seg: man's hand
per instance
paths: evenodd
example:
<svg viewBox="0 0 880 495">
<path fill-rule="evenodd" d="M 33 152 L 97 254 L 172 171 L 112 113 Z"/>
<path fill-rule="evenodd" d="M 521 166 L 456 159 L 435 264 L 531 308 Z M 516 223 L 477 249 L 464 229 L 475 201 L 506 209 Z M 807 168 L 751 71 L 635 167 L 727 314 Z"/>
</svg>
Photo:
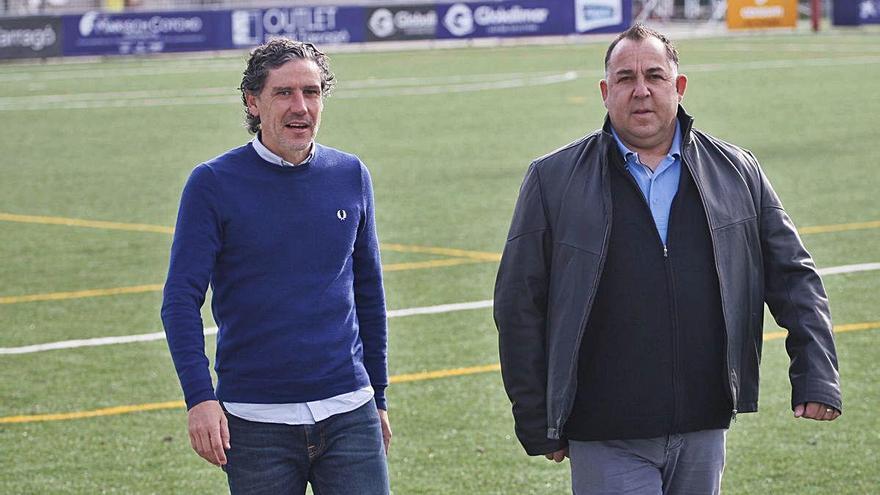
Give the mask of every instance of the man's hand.
<svg viewBox="0 0 880 495">
<path fill-rule="evenodd" d="M 224 451 L 231 448 L 230 443 L 230 436 L 226 417 L 218 401 L 210 400 L 197 404 L 188 411 L 188 428 L 192 448 L 203 458 L 214 465 L 223 466 L 228 462 Z"/>
<path fill-rule="evenodd" d="M 545 456 L 548 460 L 552 460 L 558 463 L 562 462 L 566 457 L 569 457 L 569 451 L 568 446 L 564 448 L 556 451 L 552 453 L 545 454 Z"/>
<path fill-rule="evenodd" d="M 389 451 L 392 435 L 390 424 L 387 411 L 383 409 L 377 409 L 379 415 L 384 445 L 386 456 Z"/>
<path fill-rule="evenodd" d="M 814 402 L 806 402 L 808 403 L 796 405 L 794 409 L 794 416 L 797 418 L 802 417 L 822 421 L 831 421 L 840 416 L 841 412 L 831 406 L 822 403 Z"/>
</svg>

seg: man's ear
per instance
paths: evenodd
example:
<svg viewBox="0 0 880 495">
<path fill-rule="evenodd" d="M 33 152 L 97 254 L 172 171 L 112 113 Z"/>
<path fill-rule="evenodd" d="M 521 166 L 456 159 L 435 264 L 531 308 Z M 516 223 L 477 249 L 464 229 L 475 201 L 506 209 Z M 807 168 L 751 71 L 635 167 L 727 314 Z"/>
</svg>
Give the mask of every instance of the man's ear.
<svg viewBox="0 0 880 495">
<path fill-rule="evenodd" d="M 257 96 L 249 92 L 245 93 L 245 99 L 247 103 L 247 107 L 248 111 L 251 115 L 255 117 L 259 117 L 259 111 L 258 107 L 256 103 Z"/>
<path fill-rule="evenodd" d="M 607 109 L 607 103 L 608 91 L 608 85 L 607 80 L 603 79 L 599 81 L 599 86 L 601 95 L 606 107 Z"/>
<path fill-rule="evenodd" d="M 681 102 L 686 90 L 687 84 L 687 76 L 683 74 L 680 74 L 676 76 L 675 84 L 679 102 Z"/>
</svg>

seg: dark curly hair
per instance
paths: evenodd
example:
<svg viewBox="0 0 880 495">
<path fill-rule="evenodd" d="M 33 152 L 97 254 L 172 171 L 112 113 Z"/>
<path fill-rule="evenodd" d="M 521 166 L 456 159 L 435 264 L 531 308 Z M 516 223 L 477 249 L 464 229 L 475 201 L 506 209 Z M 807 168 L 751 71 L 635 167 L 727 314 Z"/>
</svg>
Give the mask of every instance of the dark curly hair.
<svg viewBox="0 0 880 495">
<path fill-rule="evenodd" d="M 245 107 L 245 125 L 250 133 L 255 134 L 260 131 L 260 118 L 251 114 L 248 109 L 246 98 L 248 94 L 257 95 L 262 91 L 270 70 L 277 68 L 292 60 L 301 59 L 314 61 L 319 69 L 321 77 L 321 85 L 322 97 L 329 97 L 336 83 L 335 75 L 331 72 L 329 64 L 329 57 L 318 49 L 312 43 L 302 42 L 285 38 L 275 38 L 255 48 L 251 52 L 240 86 L 242 101 Z"/>
</svg>

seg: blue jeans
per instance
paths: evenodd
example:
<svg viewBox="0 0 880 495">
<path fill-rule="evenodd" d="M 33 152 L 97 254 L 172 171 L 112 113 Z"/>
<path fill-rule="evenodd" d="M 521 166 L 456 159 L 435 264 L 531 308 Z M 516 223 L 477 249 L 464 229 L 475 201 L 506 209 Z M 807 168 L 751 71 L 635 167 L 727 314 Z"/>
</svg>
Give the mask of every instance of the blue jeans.
<svg viewBox="0 0 880 495">
<path fill-rule="evenodd" d="M 246 421 L 227 413 L 230 433 L 231 449 L 226 452 L 228 462 L 225 468 L 231 494 L 304 494 L 307 482 L 311 484 L 314 495 L 354 494 L 385 495 L 390 492 L 388 474 L 380 423 L 375 403 L 373 399 L 358 409 L 330 417 L 313 425 L 289 425 Z"/>
</svg>

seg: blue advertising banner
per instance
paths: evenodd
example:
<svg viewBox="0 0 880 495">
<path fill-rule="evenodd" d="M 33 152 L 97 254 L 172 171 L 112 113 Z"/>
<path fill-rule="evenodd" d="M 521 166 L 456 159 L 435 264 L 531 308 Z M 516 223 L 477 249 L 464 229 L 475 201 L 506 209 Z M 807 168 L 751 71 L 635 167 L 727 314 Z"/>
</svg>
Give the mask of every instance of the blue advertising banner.
<svg viewBox="0 0 880 495">
<path fill-rule="evenodd" d="M 880 0 L 863 0 L 859 2 L 859 19 L 861 24 L 880 24 Z"/>
<path fill-rule="evenodd" d="M 627 0 L 504 0 L 499 2 L 462 2 L 438 6 L 439 25 L 436 36 L 441 39 L 546 35 L 581 33 L 618 32 L 628 28 L 631 16 L 631 2 Z"/>
<path fill-rule="evenodd" d="M 115 14 L 99 12 L 88 12 L 82 15 L 62 16 L 62 51 L 64 55 L 89 55 L 134 54 L 225 49 L 231 48 L 230 23 L 228 11 L 181 11 L 177 12 L 132 13 Z"/>
<path fill-rule="evenodd" d="M 233 47 L 248 47 L 260 44 L 274 37 L 285 37 L 318 44 L 365 42 L 365 8 L 352 6 L 345 7 L 329 6 L 316 6 L 314 7 L 287 7 L 235 10 L 231 12 L 231 39 Z"/>
<path fill-rule="evenodd" d="M 438 39 L 519 36 L 565 34 L 573 31 L 571 12 L 559 8 L 560 4 L 571 4 L 571 0 L 565 1 L 557 0 L 551 1 L 523 0 L 523 1 L 487 2 L 464 2 L 438 6 L 438 16 L 440 20 L 437 35 Z"/>
<path fill-rule="evenodd" d="M 88 12 L 82 15 L 65 15 L 60 18 L 60 30 L 50 24 L 18 27 L 13 22 L 0 28 L 0 48 L 8 49 L 0 53 L 3 57 L 43 55 L 100 55 L 216 50 L 253 47 L 275 37 L 286 37 L 321 45 L 393 40 L 446 39 L 620 32 L 629 26 L 632 15 L 631 0 L 486 0 L 439 4 L 398 4 L 363 6 L 335 6 L 331 5 L 237 9 L 233 10 L 120 13 Z M 873 20 L 879 0 L 862 0 L 863 22 L 880 22 Z M 41 44 L 39 49 L 33 47 L 38 40 Z"/>
<path fill-rule="evenodd" d="M 366 13 L 367 25 L 366 33 L 367 41 L 389 41 L 435 39 L 437 30 L 437 9 L 435 5 L 429 4 L 420 4 L 418 5 L 398 5 L 369 8 Z"/>
</svg>

